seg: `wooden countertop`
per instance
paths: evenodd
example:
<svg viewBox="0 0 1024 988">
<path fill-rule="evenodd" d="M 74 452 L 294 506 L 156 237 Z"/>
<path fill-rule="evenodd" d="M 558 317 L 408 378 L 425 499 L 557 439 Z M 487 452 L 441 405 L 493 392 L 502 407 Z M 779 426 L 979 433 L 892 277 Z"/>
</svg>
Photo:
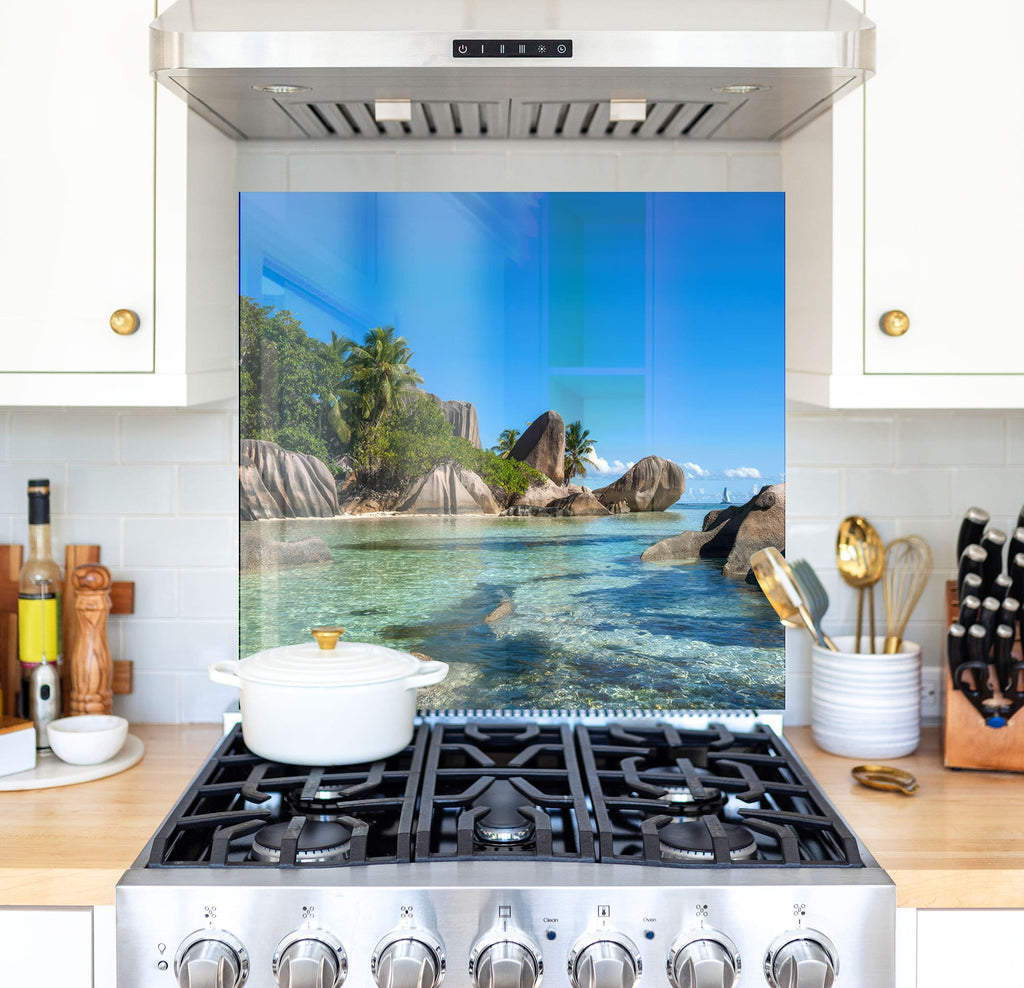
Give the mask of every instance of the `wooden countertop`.
<svg viewBox="0 0 1024 988">
<path fill-rule="evenodd" d="M 836 757 L 816 747 L 809 727 L 786 729 L 785 736 L 855 832 L 897 885 L 899 906 L 923 908 L 1024 908 L 1024 774 L 944 769 L 938 728 L 924 729 L 919 749 L 910 757 L 886 760 L 885 764 L 911 772 L 921 785 L 914 796 L 868 789 L 851 778 L 850 769 L 866 760 Z"/>
<path fill-rule="evenodd" d="M 808 728 L 791 728 L 784 733 L 864 844 L 898 884 L 898 905 L 923 908 L 1024 908 L 1024 774 L 946 770 L 942 767 L 938 731 L 926 728 L 920 749 L 913 756 L 888 762 L 915 774 L 922 788 L 914 797 L 868 789 L 855 782 L 848 772 L 859 761 L 827 755 L 815 746 Z M 132 726 L 131 731 L 147 745 L 142 763 L 116 776 L 70 787 L 0 794 L 0 905 L 112 905 L 116 882 L 137 856 L 222 734 L 218 726 Z"/>
</svg>

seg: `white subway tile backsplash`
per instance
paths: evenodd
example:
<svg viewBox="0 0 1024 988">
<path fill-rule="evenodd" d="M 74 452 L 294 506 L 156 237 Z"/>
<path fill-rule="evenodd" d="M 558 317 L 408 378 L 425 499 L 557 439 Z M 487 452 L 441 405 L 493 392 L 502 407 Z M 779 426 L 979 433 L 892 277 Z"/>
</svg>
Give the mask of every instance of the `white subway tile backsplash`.
<svg viewBox="0 0 1024 988">
<path fill-rule="evenodd" d="M 124 565 L 131 567 L 154 566 L 187 567 L 194 566 L 231 567 L 237 566 L 236 524 L 232 518 L 126 518 L 124 522 Z"/>
<path fill-rule="evenodd" d="M 615 191 L 617 181 L 617 155 L 594 150 L 590 152 L 534 153 L 527 152 L 509 156 L 508 189 L 515 191 Z"/>
<path fill-rule="evenodd" d="M 194 616 L 181 609 L 179 604 L 178 571 L 172 568 L 161 569 L 149 568 L 130 568 L 117 571 L 115 579 L 135 582 L 135 604 L 132 618 L 173 618 L 180 614 Z"/>
<path fill-rule="evenodd" d="M 1011 464 L 1024 464 L 1024 415 L 1012 415 L 1008 417 L 1007 428 L 1007 462 Z"/>
<path fill-rule="evenodd" d="M 66 468 L 63 463 L 49 462 L 23 463 L 17 461 L 6 464 L 0 463 L 0 514 L 27 518 L 27 480 L 32 479 L 49 478 L 51 493 L 51 511 L 54 515 L 65 513 L 66 495 L 65 474 Z"/>
<path fill-rule="evenodd" d="M 710 154 L 636 153 L 620 155 L 618 189 L 622 191 L 651 192 L 686 191 L 711 192 L 725 192 L 728 186 L 728 157 L 724 153 Z"/>
<path fill-rule="evenodd" d="M 398 157 L 398 189 L 404 191 L 490 191 L 506 189 L 508 180 L 508 157 L 503 154 L 470 153 L 456 154 L 422 154 L 412 155 L 402 155 Z"/>
<path fill-rule="evenodd" d="M 69 465 L 67 486 L 69 512 L 75 514 L 135 515 L 146 514 L 170 514 L 176 509 L 176 467 L 169 465 L 134 466 L 122 465 Z"/>
<path fill-rule="evenodd" d="M 232 515 L 238 511 L 238 464 L 226 463 L 222 465 L 182 465 L 179 470 L 179 508 L 182 515 Z"/>
<path fill-rule="evenodd" d="M 163 414 L 122 414 L 120 421 L 121 456 L 124 463 L 229 462 L 228 432 L 224 425 L 224 414 L 187 411 Z"/>
<path fill-rule="evenodd" d="M 957 522 L 967 508 L 974 505 L 984 508 L 991 514 L 994 526 L 1010 531 L 1024 502 L 1024 466 L 966 468 L 953 470 L 953 494 L 952 509 L 957 517 Z"/>
<path fill-rule="evenodd" d="M 769 192 L 778 191 L 782 186 L 782 173 L 781 157 L 776 154 L 737 154 L 729 155 L 729 191 L 740 192 Z"/>
<path fill-rule="evenodd" d="M 838 471 L 830 468 L 822 469 L 803 467 L 792 469 L 787 467 L 786 480 L 786 497 L 787 519 L 804 516 L 811 517 L 832 516 L 838 513 L 840 501 L 840 477 Z"/>
<path fill-rule="evenodd" d="M 901 415 L 898 424 L 898 458 L 902 465 L 933 465 L 941 467 L 1004 464 L 1006 451 L 1006 425 L 1003 415 L 985 415 L 967 414 L 938 416 L 934 415 Z"/>
<path fill-rule="evenodd" d="M 4 461 L 8 458 L 9 452 L 10 414 L 6 412 L 0 411 L 0 462 Z"/>
<path fill-rule="evenodd" d="M 950 512 L 950 479 L 948 470 L 923 468 L 919 469 L 894 468 L 885 470 L 875 468 L 871 469 L 848 469 L 845 474 L 844 508 L 846 514 L 859 514 L 869 518 L 882 517 L 892 518 L 912 516 L 948 516 Z"/>
<path fill-rule="evenodd" d="M 393 191 L 397 189 L 397 166 L 395 153 L 347 153 L 327 154 L 311 152 L 290 154 L 287 189 L 291 191 L 320 191 L 324 192 L 345 191 Z"/>
<path fill-rule="evenodd" d="M 182 569 L 178 571 L 181 614 L 202 618 L 222 618 L 238 622 L 238 571 L 236 566 L 230 569 L 216 570 L 198 570 Z"/>
<path fill-rule="evenodd" d="M 131 694 L 113 697 L 113 714 L 127 718 L 132 723 L 179 723 L 183 719 L 180 700 L 181 675 L 175 671 L 159 672 L 139 670 L 137 666 L 133 673 L 133 688 Z"/>
<path fill-rule="evenodd" d="M 139 619 L 125 623 L 123 631 L 123 658 L 133 661 L 135 669 L 151 672 L 171 670 L 184 671 L 205 671 L 213 662 L 237 658 L 237 621 Z"/>
<path fill-rule="evenodd" d="M 787 465 L 822 465 L 826 464 L 854 466 L 889 465 L 893 463 L 893 423 L 890 416 L 847 416 L 832 415 L 822 416 L 792 415 L 787 418 L 786 435 L 786 447 Z M 841 439 L 837 442 L 834 437 L 833 427 L 841 429 Z"/>
<path fill-rule="evenodd" d="M 219 722 L 226 709 L 233 704 L 237 707 L 238 691 L 233 688 L 213 683 L 205 673 L 182 672 L 180 676 L 182 719 L 184 723 L 200 723 Z"/>
<path fill-rule="evenodd" d="M 99 412 L 84 410 L 72 416 L 62 412 L 20 411 L 11 414 L 11 431 L 10 458 L 24 463 L 64 461 L 69 462 L 114 462 L 116 450 L 116 415 L 113 411 Z"/>
<path fill-rule="evenodd" d="M 52 515 L 52 545 L 55 558 L 63 566 L 65 545 L 99 545 L 101 562 L 113 570 L 120 565 L 122 553 L 121 518 L 90 515 Z M 27 544 L 27 518 L 17 518 L 14 525 L 16 541 Z"/>
</svg>

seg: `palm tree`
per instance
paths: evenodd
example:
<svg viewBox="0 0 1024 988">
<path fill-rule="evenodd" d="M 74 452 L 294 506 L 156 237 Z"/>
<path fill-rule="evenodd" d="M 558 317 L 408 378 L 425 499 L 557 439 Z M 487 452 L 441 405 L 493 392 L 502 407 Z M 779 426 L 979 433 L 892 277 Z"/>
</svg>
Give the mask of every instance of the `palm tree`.
<svg viewBox="0 0 1024 988">
<path fill-rule="evenodd" d="M 347 386 L 350 369 L 349 362 L 354 342 L 343 335 L 340 336 L 331 330 L 331 343 L 326 345 L 327 382 L 322 397 L 322 405 L 326 409 L 324 416 L 327 427 L 343 446 L 347 446 L 352 440 L 352 430 L 348 413 L 357 396 L 355 391 Z"/>
<path fill-rule="evenodd" d="M 596 441 L 589 438 L 589 430 L 582 429 L 581 423 L 578 419 L 567 426 L 565 434 L 565 448 L 564 471 L 566 483 L 574 476 L 586 477 L 586 465 L 596 466 L 595 462 L 590 458 L 594 453 L 594 446 Z"/>
<path fill-rule="evenodd" d="M 511 428 L 506 428 L 500 435 L 497 445 L 491 447 L 491 451 L 499 454 L 504 458 L 508 458 L 512 451 L 521 434 L 518 430 Z"/>
<path fill-rule="evenodd" d="M 348 364 L 352 381 L 359 395 L 362 416 L 372 432 L 395 406 L 398 398 L 402 392 L 412 389 L 424 379 L 408 364 L 413 355 L 405 338 L 395 335 L 394 327 L 375 327 L 369 331 L 363 345 L 352 344 L 349 349 Z"/>
</svg>

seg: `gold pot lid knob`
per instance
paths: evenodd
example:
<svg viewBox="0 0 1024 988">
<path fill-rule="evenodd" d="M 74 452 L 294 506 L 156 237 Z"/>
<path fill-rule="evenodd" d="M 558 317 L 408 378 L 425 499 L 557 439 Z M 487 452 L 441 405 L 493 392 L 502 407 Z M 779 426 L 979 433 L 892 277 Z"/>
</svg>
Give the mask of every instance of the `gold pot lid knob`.
<svg viewBox="0 0 1024 988">
<path fill-rule="evenodd" d="M 905 312 L 898 310 L 892 310 L 885 313 L 881 319 L 881 328 L 888 335 L 895 337 L 901 336 L 908 331 L 910 324 L 909 316 Z"/>
<path fill-rule="evenodd" d="M 118 309 L 110 316 L 110 327 L 117 334 L 123 336 L 131 335 L 139 328 L 140 322 L 138 315 L 130 309 Z"/>
<path fill-rule="evenodd" d="M 344 628 L 337 626 L 322 626 L 311 629 L 312 636 L 321 650 L 333 650 L 342 634 L 346 631 Z"/>
</svg>

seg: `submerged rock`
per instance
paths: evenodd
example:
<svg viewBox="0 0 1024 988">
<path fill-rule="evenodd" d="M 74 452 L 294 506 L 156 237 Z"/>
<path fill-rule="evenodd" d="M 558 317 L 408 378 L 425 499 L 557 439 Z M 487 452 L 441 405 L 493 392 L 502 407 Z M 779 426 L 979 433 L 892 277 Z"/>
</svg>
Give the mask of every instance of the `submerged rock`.
<svg viewBox="0 0 1024 988">
<path fill-rule="evenodd" d="M 514 602 L 510 599 L 504 600 L 485 617 L 483 623 L 488 624 L 493 623 L 511 615 L 515 609 Z"/>
<path fill-rule="evenodd" d="M 240 571 L 247 572 L 270 571 L 285 568 L 315 565 L 321 566 L 333 564 L 333 557 L 326 543 L 317 536 L 291 542 L 263 539 L 258 532 L 242 531 L 240 539 Z"/>
<path fill-rule="evenodd" d="M 621 477 L 612 484 L 594 491 L 594 495 L 606 507 L 616 513 L 623 512 L 627 507 L 630 512 L 645 511 L 663 511 L 677 502 L 685 490 L 685 475 L 681 466 L 659 456 L 647 456 L 636 463 Z"/>
<path fill-rule="evenodd" d="M 785 483 L 764 487 L 744 505 L 734 506 L 707 513 L 702 532 L 685 532 L 656 543 L 643 552 L 641 559 L 645 561 L 677 560 L 707 558 L 724 560 L 723 574 L 730 578 L 745 579 L 750 571 L 749 558 L 755 552 L 770 545 L 785 552 Z"/>
</svg>

